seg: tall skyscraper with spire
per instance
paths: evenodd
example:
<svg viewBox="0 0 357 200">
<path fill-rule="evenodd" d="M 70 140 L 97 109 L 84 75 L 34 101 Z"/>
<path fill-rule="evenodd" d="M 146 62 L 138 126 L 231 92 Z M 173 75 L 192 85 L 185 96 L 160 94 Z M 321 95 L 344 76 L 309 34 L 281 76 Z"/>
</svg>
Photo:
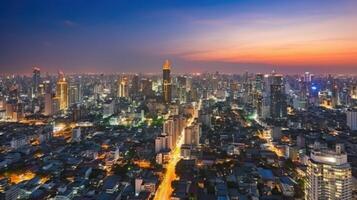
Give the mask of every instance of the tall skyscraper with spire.
<svg viewBox="0 0 357 200">
<path fill-rule="evenodd" d="M 165 60 L 164 64 L 163 65 L 163 99 L 164 103 L 170 103 L 171 101 L 171 78 L 170 74 L 171 68 L 171 64 L 169 60 Z"/>
<path fill-rule="evenodd" d="M 59 72 L 59 78 L 57 82 L 56 95 L 56 96 L 59 100 L 59 106 L 60 110 L 66 110 L 68 107 L 68 84 L 66 79 L 63 73 L 64 72 Z"/>
</svg>

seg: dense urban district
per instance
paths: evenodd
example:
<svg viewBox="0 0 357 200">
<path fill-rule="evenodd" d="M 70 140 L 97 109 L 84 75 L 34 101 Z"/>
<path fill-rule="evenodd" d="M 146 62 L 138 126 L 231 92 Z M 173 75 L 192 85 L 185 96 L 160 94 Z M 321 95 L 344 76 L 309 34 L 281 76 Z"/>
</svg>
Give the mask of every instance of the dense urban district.
<svg viewBox="0 0 357 200">
<path fill-rule="evenodd" d="M 276 72 L 265 74 L 243 72 L 239 74 L 204 73 L 198 74 L 176 74 L 170 61 L 166 60 L 162 66 L 162 74 L 74 74 L 59 72 L 57 76 L 49 74 L 34 65 L 32 76 L 4 75 L 0 77 L 0 199 L 12 200 L 19 199 L 89 200 L 93 199 L 116 200 L 142 200 L 146 199 L 165 200 L 199 200 L 287 200 L 291 199 L 322 200 L 357 200 L 357 78 L 350 75 L 316 75 L 308 72 L 295 75 L 283 75 Z"/>
</svg>

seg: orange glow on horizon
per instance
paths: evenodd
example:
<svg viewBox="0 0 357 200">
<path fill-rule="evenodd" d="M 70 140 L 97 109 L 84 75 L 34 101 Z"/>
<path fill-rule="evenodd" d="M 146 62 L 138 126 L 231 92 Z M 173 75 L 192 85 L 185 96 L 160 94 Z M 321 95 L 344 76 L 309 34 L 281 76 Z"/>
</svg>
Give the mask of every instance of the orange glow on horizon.
<svg viewBox="0 0 357 200">
<path fill-rule="evenodd" d="M 336 17 L 332 16 L 316 16 L 308 19 L 300 18 L 287 18 L 285 19 L 256 16 L 249 20 L 249 23 L 242 26 L 235 24 L 234 19 L 228 18 L 222 21 L 233 21 L 232 24 L 219 23 L 212 24 L 205 32 L 199 31 L 191 38 L 184 38 L 173 45 L 177 46 L 176 50 L 171 51 L 172 55 L 177 55 L 189 61 L 217 62 L 236 63 L 255 63 L 290 66 L 337 66 L 346 65 L 355 67 L 357 64 L 357 28 L 350 25 L 355 23 L 357 19 L 357 15 L 352 14 L 350 15 Z"/>
</svg>

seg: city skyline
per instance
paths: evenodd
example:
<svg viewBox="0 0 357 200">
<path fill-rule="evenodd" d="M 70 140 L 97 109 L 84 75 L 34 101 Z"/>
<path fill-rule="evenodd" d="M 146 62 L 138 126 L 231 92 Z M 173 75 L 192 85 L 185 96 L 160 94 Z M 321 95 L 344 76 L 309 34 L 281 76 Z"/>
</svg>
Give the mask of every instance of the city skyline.
<svg viewBox="0 0 357 200">
<path fill-rule="evenodd" d="M 0 9 L 0 199 L 9 200 L 200 200 L 357 200 L 357 25 L 357 0 L 304 0 L 296 1 L 276 0 L 272 1 L 262 0 L 158 0 L 154 1 L 113 0 L 101 1 L 79 0 L 37 0 L 25 1 L 3 0 Z"/>
<path fill-rule="evenodd" d="M 272 2 L 258 1 L 210 1 L 198 2 L 176 1 L 158 1 L 149 5 L 142 1 L 134 3 L 119 1 L 100 3 L 78 1 L 74 2 L 65 1 L 48 3 L 43 1 L 23 2 L 6 1 L 0 9 L 1 45 L 0 66 L 2 74 L 31 74 L 31 65 L 39 65 L 42 71 L 53 73 L 60 69 L 68 74 L 82 72 L 95 73 L 150 72 L 161 73 L 158 69 L 164 59 L 170 59 L 174 63 L 175 73 L 197 73 L 219 71 L 223 73 L 240 73 L 245 71 L 269 73 L 273 70 L 286 74 L 308 71 L 315 73 L 357 73 L 357 30 L 353 25 L 357 18 L 353 8 L 357 5 L 354 1 L 306 1 L 292 2 L 276 1 Z"/>
</svg>

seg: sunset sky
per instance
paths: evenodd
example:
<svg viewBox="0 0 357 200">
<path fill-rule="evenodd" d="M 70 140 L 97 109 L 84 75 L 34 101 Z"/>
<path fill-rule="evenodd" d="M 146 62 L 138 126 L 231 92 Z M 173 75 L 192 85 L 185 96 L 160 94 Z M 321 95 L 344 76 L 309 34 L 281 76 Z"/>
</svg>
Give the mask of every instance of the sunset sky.
<svg viewBox="0 0 357 200">
<path fill-rule="evenodd" d="M 67 73 L 92 72 L 116 73 L 121 72 L 159 72 L 163 60 L 168 59 L 172 60 L 174 73 L 216 71 L 231 73 L 239 73 L 247 70 L 253 72 L 268 72 L 274 69 L 283 73 L 299 73 L 307 70 L 316 73 L 357 73 L 357 1 L 319 0 L 297 1 L 275 0 L 262 0 L 222 1 L 224 0 L 180 1 L 169 0 L 163 1 L 137 1 L 133 0 L 101 1 L 82 0 L 24 1 L 5 0 L 0 3 L 0 73 L 31 73 L 32 65 L 36 64 L 45 72 L 55 72 L 59 69 Z"/>
</svg>

